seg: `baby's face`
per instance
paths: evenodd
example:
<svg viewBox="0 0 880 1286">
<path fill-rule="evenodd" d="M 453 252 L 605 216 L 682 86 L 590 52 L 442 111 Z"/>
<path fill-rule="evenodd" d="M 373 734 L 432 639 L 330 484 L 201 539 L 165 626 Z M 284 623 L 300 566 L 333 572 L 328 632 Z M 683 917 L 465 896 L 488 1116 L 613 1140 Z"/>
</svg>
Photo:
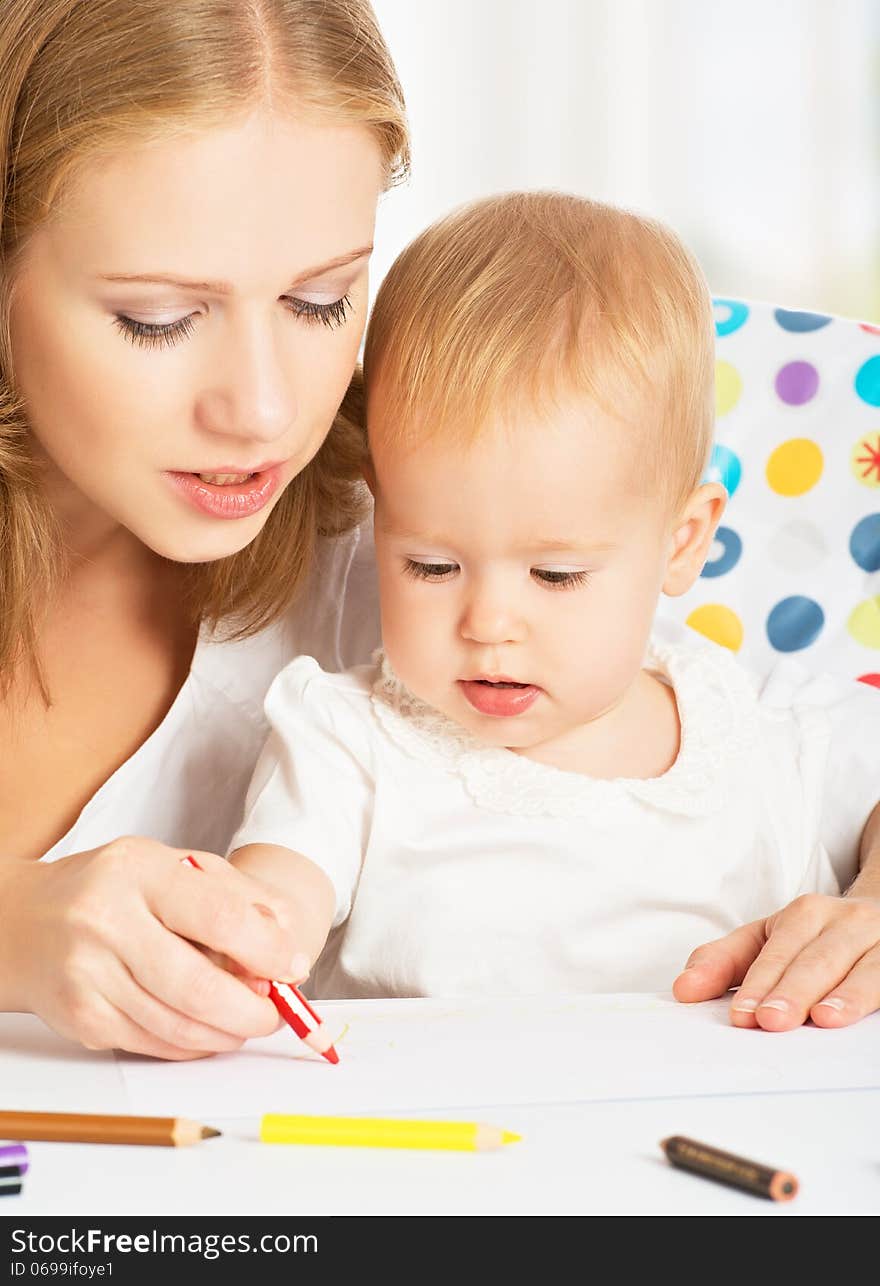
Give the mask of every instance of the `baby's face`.
<svg viewBox="0 0 880 1286">
<path fill-rule="evenodd" d="M 412 448 L 382 446 L 381 406 L 371 399 L 370 422 L 376 501 L 375 524 L 385 650 L 397 675 L 412 692 L 491 745 L 531 750 L 613 710 L 638 675 L 672 545 L 670 514 L 659 501 L 648 499 L 639 485 L 639 458 L 627 430 L 589 404 L 573 403 L 544 421 L 526 417 L 463 448 L 437 442 Z"/>
</svg>

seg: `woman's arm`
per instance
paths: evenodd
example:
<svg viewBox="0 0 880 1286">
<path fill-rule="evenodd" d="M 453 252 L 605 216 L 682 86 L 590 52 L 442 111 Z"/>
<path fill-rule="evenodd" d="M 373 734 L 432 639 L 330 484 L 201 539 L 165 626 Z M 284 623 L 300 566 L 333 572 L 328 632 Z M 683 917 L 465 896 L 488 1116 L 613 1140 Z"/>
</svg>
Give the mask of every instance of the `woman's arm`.
<svg viewBox="0 0 880 1286">
<path fill-rule="evenodd" d="M 292 979 L 296 954 L 290 930 L 286 900 L 212 853 L 195 853 L 203 873 L 198 878 L 181 863 L 187 852 L 141 837 L 125 837 L 94 850 L 47 863 L 0 860 L 0 1009 L 36 1013 L 60 1034 L 94 1049 L 117 1048 L 168 1059 L 186 1059 L 240 1047 L 250 1037 L 270 1034 L 278 1024 L 273 1003 L 212 962 L 199 946 L 233 959 L 242 970 L 259 977 Z"/>
<path fill-rule="evenodd" d="M 846 891 L 844 896 L 873 897 L 880 898 L 880 802 L 877 803 L 866 825 L 861 838 L 858 875 Z"/>
<path fill-rule="evenodd" d="M 841 898 L 808 893 L 769 917 L 747 924 L 722 938 L 698 947 L 673 985 L 674 998 L 689 1003 L 722 996 L 732 987 L 740 986 L 731 1003 L 731 1019 L 734 1025 L 786 1031 L 810 1019 L 821 1027 L 847 1026 L 880 1007 L 880 802 L 874 808 L 861 835 L 859 874 Z"/>
</svg>

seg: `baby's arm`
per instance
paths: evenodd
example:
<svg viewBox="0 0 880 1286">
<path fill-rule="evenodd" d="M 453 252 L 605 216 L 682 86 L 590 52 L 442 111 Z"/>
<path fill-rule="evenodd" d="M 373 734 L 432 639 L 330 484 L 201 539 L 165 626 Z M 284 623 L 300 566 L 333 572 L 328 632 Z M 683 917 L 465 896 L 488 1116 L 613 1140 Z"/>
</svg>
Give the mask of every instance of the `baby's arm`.
<svg viewBox="0 0 880 1286">
<path fill-rule="evenodd" d="M 332 882 L 321 868 L 301 854 L 280 846 L 258 843 L 238 847 L 229 857 L 230 863 L 280 893 L 289 920 L 284 926 L 294 949 L 292 968 L 293 980 L 298 981 L 306 976 L 323 948 L 334 917 L 336 896 Z"/>
<path fill-rule="evenodd" d="M 290 942 L 296 965 L 282 981 L 300 982 L 307 975 L 321 951 L 333 923 L 340 924 L 348 917 L 369 835 L 374 789 L 370 736 L 369 678 L 362 675 L 325 675 L 311 657 L 297 657 L 272 681 L 264 706 L 270 730 L 249 786 L 241 823 L 230 844 L 229 863 L 267 887 L 267 896 L 281 894 L 286 940 Z M 264 981 L 248 979 L 254 989 L 268 990 Z"/>
<path fill-rule="evenodd" d="M 880 1007 L 880 803 L 875 805 L 860 839 L 859 874 L 842 897 L 806 893 L 768 918 L 747 924 L 722 938 L 698 947 L 673 985 L 673 993 L 680 1002 L 696 1002 L 723 995 L 731 987 L 740 986 L 731 1003 L 731 1018 L 734 1025 L 780 1031 L 798 1027 L 808 1018 L 823 1028 L 849 1025 Z"/>
</svg>

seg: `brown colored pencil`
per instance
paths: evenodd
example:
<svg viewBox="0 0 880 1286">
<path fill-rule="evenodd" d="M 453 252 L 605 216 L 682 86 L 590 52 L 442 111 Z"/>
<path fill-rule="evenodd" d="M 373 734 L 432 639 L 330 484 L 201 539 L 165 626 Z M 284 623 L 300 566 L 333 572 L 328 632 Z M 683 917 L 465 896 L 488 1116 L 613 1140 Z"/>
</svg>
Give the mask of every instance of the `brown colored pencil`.
<svg viewBox="0 0 880 1286">
<path fill-rule="evenodd" d="M 187 1146 L 207 1138 L 221 1135 L 220 1131 L 183 1118 L 173 1118 L 32 1112 L 0 1111 L 0 1137 L 17 1140 L 171 1146 Z"/>
<path fill-rule="evenodd" d="M 794 1175 L 764 1165 L 683 1136 L 672 1136 L 661 1141 L 661 1147 L 673 1165 L 729 1186 L 733 1186 L 759 1196 L 778 1201 L 791 1200 L 797 1193 L 799 1184 Z"/>
</svg>

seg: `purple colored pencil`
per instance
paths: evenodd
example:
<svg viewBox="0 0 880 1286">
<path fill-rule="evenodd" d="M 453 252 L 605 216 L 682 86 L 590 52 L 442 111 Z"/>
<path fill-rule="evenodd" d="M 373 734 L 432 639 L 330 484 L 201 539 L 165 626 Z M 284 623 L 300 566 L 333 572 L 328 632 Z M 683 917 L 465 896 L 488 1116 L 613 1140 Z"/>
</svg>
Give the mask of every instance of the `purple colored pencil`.
<svg viewBox="0 0 880 1286">
<path fill-rule="evenodd" d="M 18 1166 L 23 1174 L 29 1169 L 29 1159 L 26 1145 L 18 1143 L 11 1144 L 0 1144 L 0 1166 Z"/>
</svg>

